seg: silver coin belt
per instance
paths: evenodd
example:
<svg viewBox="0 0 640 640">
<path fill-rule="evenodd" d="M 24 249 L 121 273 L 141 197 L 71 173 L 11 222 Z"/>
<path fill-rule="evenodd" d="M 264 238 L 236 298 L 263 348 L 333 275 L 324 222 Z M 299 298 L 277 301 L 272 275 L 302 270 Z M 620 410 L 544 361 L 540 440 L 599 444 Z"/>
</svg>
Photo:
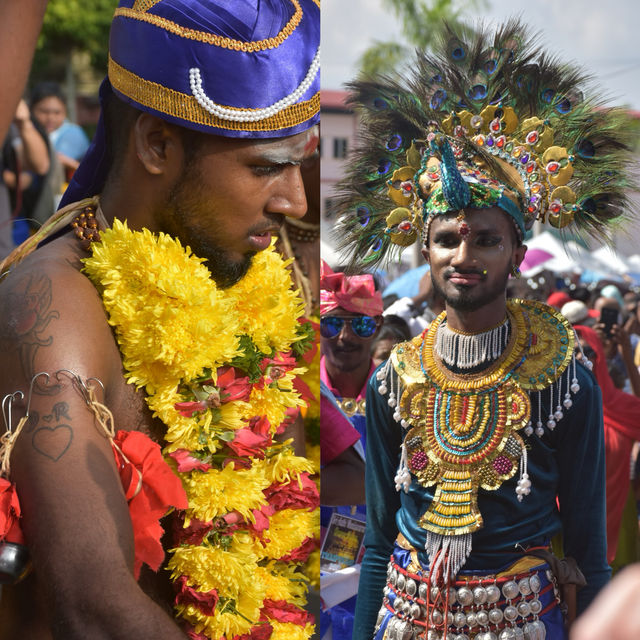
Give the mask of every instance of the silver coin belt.
<svg viewBox="0 0 640 640">
<path fill-rule="evenodd" d="M 539 596 L 556 587 L 550 571 L 545 572 L 550 583 L 543 588 L 539 574 L 542 570 L 495 579 L 459 581 L 449 588 L 448 603 L 442 589 L 436 586 L 429 586 L 425 578 L 405 572 L 390 562 L 387 574 L 387 585 L 384 591 L 384 601 L 379 613 L 376 628 L 378 630 L 388 612 L 394 614 L 386 629 L 385 640 L 443 640 L 445 624 L 447 628 L 446 640 L 545 640 L 546 627 L 538 617 L 559 604 L 559 598 L 555 592 L 550 605 L 543 609 Z"/>
</svg>

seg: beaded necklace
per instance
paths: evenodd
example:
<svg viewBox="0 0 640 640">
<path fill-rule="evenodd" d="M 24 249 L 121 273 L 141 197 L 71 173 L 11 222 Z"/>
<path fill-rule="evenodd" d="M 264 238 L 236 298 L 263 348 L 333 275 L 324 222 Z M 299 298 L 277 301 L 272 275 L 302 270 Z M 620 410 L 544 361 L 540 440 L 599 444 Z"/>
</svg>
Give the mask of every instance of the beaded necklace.
<svg viewBox="0 0 640 640">
<path fill-rule="evenodd" d="M 400 464 L 395 479 L 396 489 L 408 491 L 413 476 L 424 487 L 435 486 L 435 494 L 428 509 L 417 522 L 426 531 L 426 550 L 434 571 L 441 570 L 445 580 L 455 577 L 471 551 L 471 534 L 484 526 L 477 500 L 478 490 L 495 490 L 521 470 L 515 490 L 519 501 L 531 492 L 531 482 L 527 472 L 527 451 L 523 438 L 533 433 L 532 410 L 538 409 L 535 433 L 543 436 L 541 390 L 551 387 L 551 405 L 556 397 L 560 401 L 565 376 L 565 409 L 571 406 L 570 394 L 579 391 L 573 359 L 573 377 L 570 381 L 574 333 L 564 318 L 545 305 L 531 301 L 509 300 L 506 320 L 486 333 L 493 334 L 486 342 L 502 338 L 499 355 L 493 360 L 493 345 L 486 358 L 487 366 L 480 372 L 452 372 L 452 365 L 464 370 L 458 361 L 443 355 L 436 346 L 447 314 L 442 313 L 420 337 L 396 347 L 385 367 L 378 372 L 379 392 L 389 395 L 388 403 L 394 410 L 393 417 L 406 431 L 402 447 Z M 559 403 L 546 422 L 551 431 L 563 414 Z M 538 391 L 537 407 L 531 407 L 529 391 Z M 458 337 L 450 341 L 459 348 Z"/>
</svg>

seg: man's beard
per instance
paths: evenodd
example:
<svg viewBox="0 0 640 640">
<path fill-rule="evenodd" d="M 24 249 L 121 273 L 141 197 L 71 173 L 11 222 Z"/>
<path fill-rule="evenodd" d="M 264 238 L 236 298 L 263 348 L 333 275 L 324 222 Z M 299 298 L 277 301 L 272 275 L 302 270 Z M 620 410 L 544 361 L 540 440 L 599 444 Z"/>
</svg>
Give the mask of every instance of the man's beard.
<svg viewBox="0 0 640 640">
<path fill-rule="evenodd" d="M 256 252 L 248 252 L 239 260 L 232 259 L 229 250 L 221 245 L 218 238 L 205 237 L 204 229 L 199 228 L 194 222 L 195 217 L 193 213 L 206 198 L 202 189 L 198 170 L 194 162 L 187 162 L 180 179 L 169 195 L 163 217 L 164 227 L 171 230 L 170 234 L 179 238 L 182 244 L 189 247 L 196 256 L 205 260 L 212 278 L 220 289 L 225 289 L 234 285 L 246 275 Z M 215 219 L 208 224 L 207 231 L 215 227 Z"/>
<path fill-rule="evenodd" d="M 206 259 L 206 265 L 210 272 L 212 277 L 218 288 L 223 289 L 231 287 L 243 278 L 249 270 L 255 252 L 245 254 L 241 261 L 233 260 L 229 257 L 229 252 L 212 241 L 204 241 L 200 238 L 194 238 L 189 243 L 189 245 L 196 256 Z"/>
<path fill-rule="evenodd" d="M 431 273 L 433 286 L 435 293 L 445 300 L 447 306 L 457 311 L 466 312 L 475 311 L 505 296 L 508 281 L 511 271 L 511 267 L 509 267 L 502 278 L 495 280 L 494 285 L 489 289 L 482 292 L 482 294 L 477 294 L 474 287 L 467 288 L 461 287 L 457 287 L 457 293 L 453 295 L 446 293 L 433 276 L 433 272 Z M 452 268 L 445 273 L 445 279 L 450 270 L 453 274 Z M 480 273 L 478 270 L 472 273 Z"/>
</svg>

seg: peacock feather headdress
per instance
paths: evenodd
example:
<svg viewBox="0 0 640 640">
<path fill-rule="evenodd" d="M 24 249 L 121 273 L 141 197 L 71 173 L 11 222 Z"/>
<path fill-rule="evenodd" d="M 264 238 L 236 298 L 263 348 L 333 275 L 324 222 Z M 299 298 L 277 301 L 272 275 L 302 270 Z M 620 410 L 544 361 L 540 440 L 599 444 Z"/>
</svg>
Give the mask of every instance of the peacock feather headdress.
<svg viewBox="0 0 640 640">
<path fill-rule="evenodd" d="M 351 157 L 349 172 L 339 187 L 338 210 L 341 214 L 337 229 L 340 245 L 355 266 L 374 266 L 418 240 L 432 216 L 469 208 L 500 207 L 511 216 L 523 236 L 536 219 L 558 228 L 572 228 L 581 233 L 607 240 L 610 228 L 628 217 L 630 118 L 624 109 L 604 107 L 589 83 L 586 73 L 574 66 L 565 64 L 541 50 L 520 21 L 512 19 L 491 34 L 484 30 L 456 34 L 449 26 L 440 47 L 432 54 L 421 53 L 408 79 L 377 78 L 352 82 L 350 101 L 361 118 L 360 142 Z"/>
</svg>

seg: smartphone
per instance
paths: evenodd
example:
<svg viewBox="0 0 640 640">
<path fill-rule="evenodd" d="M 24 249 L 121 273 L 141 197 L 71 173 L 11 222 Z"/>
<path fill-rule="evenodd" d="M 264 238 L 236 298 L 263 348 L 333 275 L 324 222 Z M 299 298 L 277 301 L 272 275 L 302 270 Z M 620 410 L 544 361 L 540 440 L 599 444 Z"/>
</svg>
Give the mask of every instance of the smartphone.
<svg viewBox="0 0 640 640">
<path fill-rule="evenodd" d="M 602 307 L 600 314 L 600 321 L 604 326 L 604 333 L 607 337 L 611 337 L 612 333 L 612 326 L 619 323 L 619 311 L 614 308 Z"/>
</svg>

